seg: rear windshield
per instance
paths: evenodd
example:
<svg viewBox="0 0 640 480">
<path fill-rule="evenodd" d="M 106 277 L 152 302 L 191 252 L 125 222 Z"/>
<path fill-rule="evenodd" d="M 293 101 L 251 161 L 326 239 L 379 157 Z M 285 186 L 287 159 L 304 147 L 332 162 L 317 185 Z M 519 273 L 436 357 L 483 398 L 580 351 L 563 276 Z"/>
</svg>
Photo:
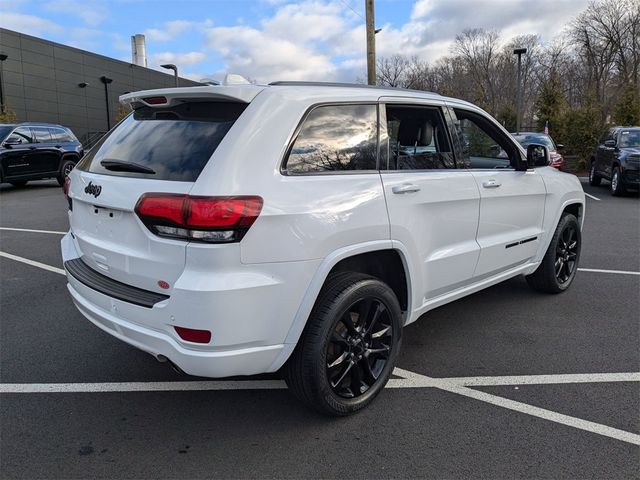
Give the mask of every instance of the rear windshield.
<svg viewBox="0 0 640 480">
<path fill-rule="evenodd" d="M 109 175 L 177 181 L 195 181 L 211 156 L 226 134 L 245 108 L 246 104 L 223 102 L 189 102 L 166 108 L 150 107 L 142 107 L 137 109 L 110 132 L 86 155 L 76 168 L 94 173 Z M 136 164 L 131 168 L 127 168 L 127 164 Z"/>
</svg>

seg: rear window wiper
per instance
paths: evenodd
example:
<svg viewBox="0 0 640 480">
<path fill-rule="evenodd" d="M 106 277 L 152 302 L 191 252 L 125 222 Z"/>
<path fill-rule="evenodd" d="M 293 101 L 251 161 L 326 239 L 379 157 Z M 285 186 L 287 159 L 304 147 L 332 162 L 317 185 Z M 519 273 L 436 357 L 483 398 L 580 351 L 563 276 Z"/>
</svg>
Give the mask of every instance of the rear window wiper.
<svg viewBox="0 0 640 480">
<path fill-rule="evenodd" d="M 133 162 L 129 162 L 117 160 L 102 160 L 99 164 L 106 169 L 111 171 L 130 172 L 152 174 L 156 173 L 153 169 Z"/>
</svg>

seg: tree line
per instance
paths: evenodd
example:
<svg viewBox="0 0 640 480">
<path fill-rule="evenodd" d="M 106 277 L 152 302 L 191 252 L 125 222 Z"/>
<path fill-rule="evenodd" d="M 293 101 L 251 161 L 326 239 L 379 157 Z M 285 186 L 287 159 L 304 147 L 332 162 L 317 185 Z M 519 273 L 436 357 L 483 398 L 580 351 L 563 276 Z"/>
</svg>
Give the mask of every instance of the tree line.
<svg viewBox="0 0 640 480">
<path fill-rule="evenodd" d="M 419 58 L 395 55 L 377 61 L 377 84 L 382 85 L 431 91 L 472 102 L 489 112 L 510 131 L 516 131 L 517 56 L 513 54 L 514 48 L 527 48 L 527 53 L 522 56 L 522 129 L 543 130 L 546 123 L 555 141 L 566 145 L 567 153 L 578 156 L 579 167 L 584 168 L 594 148 L 607 125 L 640 125 L 640 0 L 599 0 L 591 3 L 568 24 L 561 36 L 545 44 L 538 35 L 521 35 L 505 41 L 496 30 L 468 29 L 457 35 L 448 55 L 431 64 Z"/>
</svg>

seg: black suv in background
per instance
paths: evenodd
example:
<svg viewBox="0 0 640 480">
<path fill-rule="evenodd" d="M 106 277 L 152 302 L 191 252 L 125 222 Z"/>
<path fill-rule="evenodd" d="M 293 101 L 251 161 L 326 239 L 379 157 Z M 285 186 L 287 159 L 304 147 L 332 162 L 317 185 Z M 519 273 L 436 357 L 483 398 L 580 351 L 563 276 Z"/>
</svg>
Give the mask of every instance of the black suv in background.
<svg viewBox="0 0 640 480">
<path fill-rule="evenodd" d="M 590 185 L 595 186 L 600 185 L 602 179 L 609 180 L 612 195 L 623 195 L 628 189 L 636 190 L 640 189 L 640 127 L 612 127 L 606 132 L 591 159 L 589 178 Z"/>
<path fill-rule="evenodd" d="M 82 145 L 71 131 L 67 128 L 59 125 L 39 123 L 22 123 L 13 125 L 7 124 L 0 124 L 0 182 L 7 182 L 17 186 L 22 186 L 31 180 L 38 180 L 48 178 L 56 178 L 59 184 L 63 185 L 66 177 L 84 153 Z"/>
</svg>

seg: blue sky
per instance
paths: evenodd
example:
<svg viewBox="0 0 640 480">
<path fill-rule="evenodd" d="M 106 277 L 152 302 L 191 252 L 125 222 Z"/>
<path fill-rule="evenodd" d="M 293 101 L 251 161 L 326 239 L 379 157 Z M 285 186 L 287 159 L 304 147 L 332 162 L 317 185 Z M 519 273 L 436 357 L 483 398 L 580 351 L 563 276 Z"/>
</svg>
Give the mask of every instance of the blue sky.
<svg viewBox="0 0 640 480">
<path fill-rule="evenodd" d="M 198 80 L 204 77 L 221 78 L 225 72 L 239 73 L 257 81 L 266 82 L 279 79 L 298 80 L 335 80 L 352 81 L 365 76 L 364 0 L 305 0 L 296 2 L 281 0 L 0 0 L 0 26 L 127 61 L 131 59 L 130 36 L 139 32 L 146 35 L 149 66 L 156 69 L 160 63 L 177 63 L 182 75 Z M 552 41 L 587 4 L 587 0 L 376 0 L 376 25 L 384 30 L 377 36 L 378 55 L 385 56 L 401 53 L 432 61 L 447 53 L 456 34 L 467 28 L 479 27 L 499 30 L 506 41 L 517 34 L 538 34 L 546 41 Z"/>
</svg>

